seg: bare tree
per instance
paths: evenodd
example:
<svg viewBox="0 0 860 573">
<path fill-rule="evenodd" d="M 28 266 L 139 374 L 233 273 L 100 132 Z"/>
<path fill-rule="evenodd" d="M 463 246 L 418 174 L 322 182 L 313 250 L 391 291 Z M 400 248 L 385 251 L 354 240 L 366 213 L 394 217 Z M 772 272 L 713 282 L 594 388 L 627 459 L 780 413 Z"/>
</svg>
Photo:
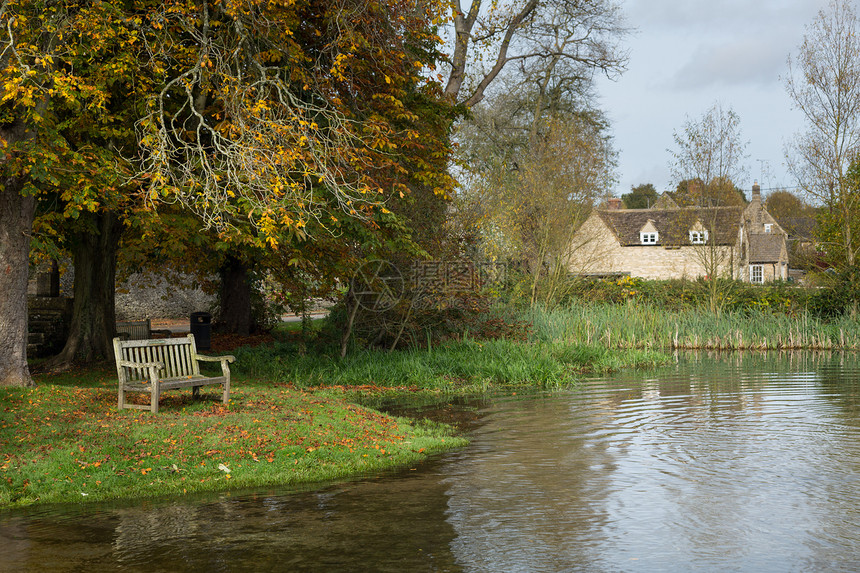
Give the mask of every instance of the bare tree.
<svg viewBox="0 0 860 573">
<path fill-rule="evenodd" d="M 720 103 L 716 103 L 697 120 L 687 119 L 681 132 L 673 132 L 677 149 L 672 152 L 671 172 L 678 181 L 686 181 L 695 188 L 688 191 L 688 195 L 696 209 L 689 210 L 678 222 L 686 228 L 677 230 L 676 236 L 696 246 L 695 255 L 707 278 L 709 309 L 715 313 L 720 311 L 724 292 L 729 287 L 731 276 L 732 248 L 719 242 L 720 233 L 718 228 L 721 212 L 725 207 L 723 198 L 735 188 L 732 182 L 745 176 L 745 145 L 741 133 L 739 116 L 730 108 L 725 110 Z"/>
<path fill-rule="evenodd" d="M 728 189 L 733 189 L 733 181 L 739 181 L 746 175 L 745 158 L 745 149 L 748 142 L 743 141 L 740 126 L 740 116 L 730 108 L 726 109 L 719 103 L 715 103 L 700 118 L 693 120 L 688 117 L 683 126 L 681 132 L 675 131 L 673 135 L 677 149 L 669 150 L 672 155 L 670 169 L 677 183 L 687 180 L 697 182 L 698 188 L 688 194 L 703 207 L 720 203 L 720 196 Z"/>
<path fill-rule="evenodd" d="M 541 62 L 563 63 L 578 70 L 581 76 L 590 76 L 597 70 L 612 78 L 625 70 L 628 55 L 617 43 L 625 34 L 620 7 L 613 0 L 515 0 L 508 2 L 472 0 L 467 11 L 463 9 L 461 0 L 453 0 L 451 4 L 453 28 L 453 49 L 445 92 L 450 99 L 470 107 L 482 100 L 488 87 L 510 63 L 516 62 L 525 67 Z"/>
<path fill-rule="evenodd" d="M 788 75 L 785 80 L 787 92 L 806 119 L 806 131 L 797 135 L 786 151 L 789 167 L 806 193 L 816 201 L 820 201 L 833 213 L 837 215 L 841 226 L 841 244 L 838 249 L 844 253 L 844 264 L 854 266 L 857 255 L 855 218 L 850 216 L 857 207 L 858 198 L 846 176 L 851 162 L 855 160 L 860 150 L 860 39 L 857 15 L 850 0 L 831 0 L 827 11 L 822 10 L 809 26 L 796 56 L 788 58 Z"/>
</svg>

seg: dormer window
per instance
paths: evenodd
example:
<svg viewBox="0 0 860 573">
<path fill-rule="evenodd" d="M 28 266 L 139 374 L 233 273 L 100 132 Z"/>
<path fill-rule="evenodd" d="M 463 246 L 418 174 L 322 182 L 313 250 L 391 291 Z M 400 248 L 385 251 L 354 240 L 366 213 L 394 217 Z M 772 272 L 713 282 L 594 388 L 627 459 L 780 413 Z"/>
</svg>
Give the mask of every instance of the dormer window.
<svg viewBox="0 0 860 573">
<path fill-rule="evenodd" d="M 641 244 L 646 245 L 653 245 L 657 244 L 658 238 L 658 232 L 640 232 L 640 240 Z"/>
<path fill-rule="evenodd" d="M 698 231 L 691 230 L 689 233 L 689 240 L 691 244 L 705 244 L 708 238 L 708 234 L 706 230 L 702 230 Z"/>
</svg>

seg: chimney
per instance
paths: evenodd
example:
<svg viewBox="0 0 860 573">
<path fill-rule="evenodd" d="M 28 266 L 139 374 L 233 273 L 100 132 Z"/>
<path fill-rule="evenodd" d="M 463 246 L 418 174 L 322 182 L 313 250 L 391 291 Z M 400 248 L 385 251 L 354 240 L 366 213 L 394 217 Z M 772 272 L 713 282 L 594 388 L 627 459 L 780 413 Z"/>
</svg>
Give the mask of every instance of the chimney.
<svg viewBox="0 0 860 573">
<path fill-rule="evenodd" d="M 622 200 L 619 198 L 614 198 L 614 197 L 607 200 L 607 206 L 608 210 L 620 210 L 622 205 Z"/>
<path fill-rule="evenodd" d="M 752 187 L 751 202 L 761 202 L 761 189 L 757 181 L 755 181 Z"/>
</svg>

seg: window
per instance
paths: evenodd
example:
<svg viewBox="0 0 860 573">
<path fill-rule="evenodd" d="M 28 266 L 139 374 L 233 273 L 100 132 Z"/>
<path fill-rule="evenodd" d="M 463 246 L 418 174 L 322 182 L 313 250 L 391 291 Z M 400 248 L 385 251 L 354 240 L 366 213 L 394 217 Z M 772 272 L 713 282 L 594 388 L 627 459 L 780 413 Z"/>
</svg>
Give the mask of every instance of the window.
<svg viewBox="0 0 860 573">
<path fill-rule="evenodd" d="M 689 239 L 691 244 L 703 244 L 707 243 L 708 235 L 707 231 L 689 231 Z"/>
<path fill-rule="evenodd" d="M 752 283 L 763 284 L 763 269 L 762 265 L 750 265 L 750 282 Z"/>
<path fill-rule="evenodd" d="M 640 242 L 645 245 L 652 244 L 656 244 L 658 239 L 658 232 L 640 232 Z"/>
<path fill-rule="evenodd" d="M 765 233 L 772 233 L 773 225 L 771 224 L 764 224 L 764 227 Z"/>
</svg>

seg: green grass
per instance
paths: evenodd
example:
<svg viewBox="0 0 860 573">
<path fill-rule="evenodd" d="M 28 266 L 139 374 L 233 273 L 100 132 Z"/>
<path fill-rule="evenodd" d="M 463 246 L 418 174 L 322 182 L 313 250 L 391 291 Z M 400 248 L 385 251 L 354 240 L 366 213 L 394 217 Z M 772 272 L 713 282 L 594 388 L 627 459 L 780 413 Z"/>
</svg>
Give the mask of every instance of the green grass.
<svg viewBox="0 0 860 573">
<path fill-rule="evenodd" d="M 357 351 L 342 358 L 326 354 L 299 355 L 292 346 L 284 343 L 263 347 L 237 349 L 234 353 L 237 358 L 236 369 L 249 377 L 260 377 L 293 384 L 299 387 L 316 387 L 361 386 L 379 389 L 422 391 L 463 395 L 522 386 L 543 389 L 574 386 L 583 372 L 604 371 L 630 366 L 652 365 L 664 361 L 667 357 L 655 351 L 632 349 L 611 352 L 603 347 L 556 342 L 515 342 L 503 340 L 479 341 L 450 341 L 433 349 L 415 349 L 393 352 L 378 350 Z"/>
<path fill-rule="evenodd" d="M 212 393 L 209 400 L 191 401 L 190 392 L 171 392 L 163 397 L 159 415 L 135 410 L 117 411 L 113 380 L 106 384 L 101 371 L 73 376 L 40 379 L 37 388 L 0 390 L 0 509 L 44 503 L 84 502 L 126 498 L 147 498 L 196 492 L 296 484 L 346 478 L 410 464 L 433 453 L 465 444 L 464 438 L 453 436 L 451 427 L 396 418 L 346 402 L 342 397 L 307 392 L 284 385 L 236 383 L 227 408 Z"/>
</svg>

